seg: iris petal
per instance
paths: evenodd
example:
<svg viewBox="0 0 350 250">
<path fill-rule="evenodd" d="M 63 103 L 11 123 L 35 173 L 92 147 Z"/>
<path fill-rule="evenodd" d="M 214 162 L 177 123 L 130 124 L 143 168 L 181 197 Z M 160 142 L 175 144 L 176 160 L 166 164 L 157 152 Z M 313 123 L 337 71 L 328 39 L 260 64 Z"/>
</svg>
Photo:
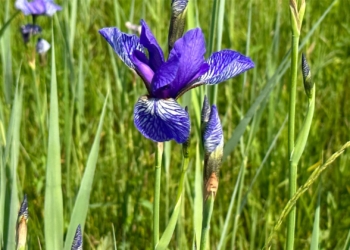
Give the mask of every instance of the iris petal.
<svg viewBox="0 0 350 250">
<path fill-rule="evenodd" d="M 203 136 L 204 146 L 206 152 L 213 152 L 217 147 L 220 143 L 223 143 L 223 133 L 222 128 L 217 109 L 215 105 L 212 105 L 208 123 L 207 124 L 205 128 Z"/>
<path fill-rule="evenodd" d="M 104 28 L 99 30 L 99 32 L 112 47 L 114 50 L 125 64 L 130 68 L 135 69 L 134 63 L 132 59 L 133 52 L 136 50 L 143 52 L 143 46 L 140 44 L 139 39 L 136 35 L 132 35 L 126 34 L 122 32 L 118 29 L 113 27 L 107 27 L 109 28 Z"/>
<path fill-rule="evenodd" d="M 179 66 L 179 58 L 176 56 L 171 57 L 167 62 L 163 63 L 155 74 L 154 77 L 152 81 L 152 93 L 154 97 L 160 98 L 164 99 L 169 97 L 169 88 L 166 88 L 166 86 L 169 86 L 174 80 L 177 74 L 177 73 Z"/>
<path fill-rule="evenodd" d="M 203 34 L 201 29 L 197 28 L 189 31 L 185 33 L 183 37 L 179 39 L 175 42 L 174 47 L 170 54 L 169 59 L 176 54 L 179 56 L 179 68 L 177 76 L 175 80 L 172 84 L 171 98 L 176 98 L 177 94 L 188 85 L 191 81 L 196 75 L 202 66 L 205 62 L 204 55 L 206 51 L 205 48 L 205 42 Z"/>
<path fill-rule="evenodd" d="M 207 61 L 210 67 L 208 71 L 203 75 L 199 79 L 200 82 L 204 82 L 206 84 L 217 84 L 244 72 L 254 67 L 254 63 L 250 58 L 243 55 L 235 51 L 229 50 L 223 50 L 212 54 L 210 58 Z"/>
<path fill-rule="evenodd" d="M 51 16 L 57 11 L 58 11 L 62 10 L 61 6 L 60 6 L 56 4 L 52 2 L 54 1 L 46 1 L 46 15 Z"/>
<path fill-rule="evenodd" d="M 60 11 L 62 8 L 51 0 L 35 0 L 31 2 L 29 2 L 26 0 L 17 0 L 15 3 L 15 7 L 20 10 L 26 15 L 45 15 L 52 16 L 56 11 Z"/>
<path fill-rule="evenodd" d="M 178 143 L 182 143 L 186 141 L 189 136 L 190 130 L 190 122 L 188 113 L 173 99 L 164 99 L 150 98 L 146 96 L 139 97 L 139 99 L 134 108 L 134 123 L 136 127 L 141 133 L 141 134 L 147 138 L 157 142 L 162 142 L 174 139 Z"/>
<path fill-rule="evenodd" d="M 147 48 L 149 55 L 150 67 L 155 71 L 157 70 L 164 61 L 164 59 L 163 52 L 158 43 L 156 39 L 149 28 L 144 20 L 141 20 L 142 29 L 141 32 L 140 39 L 140 43 L 146 48 Z"/>
<path fill-rule="evenodd" d="M 154 74 L 153 70 L 149 67 L 148 62 L 148 60 L 145 55 L 141 52 L 137 50 L 135 50 L 133 54 L 132 59 L 136 71 L 143 80 L 146 85 L 147 90 L 148 88 L 149 93 L 151 93 L 151 82 L 153 78 Z"/>
</svg>

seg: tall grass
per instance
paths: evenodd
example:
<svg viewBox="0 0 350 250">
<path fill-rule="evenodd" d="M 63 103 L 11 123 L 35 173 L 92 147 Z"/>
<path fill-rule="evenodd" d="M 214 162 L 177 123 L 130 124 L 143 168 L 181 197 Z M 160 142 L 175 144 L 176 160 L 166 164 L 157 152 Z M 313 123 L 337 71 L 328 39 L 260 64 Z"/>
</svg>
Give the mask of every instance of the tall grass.
<svg viewBox="0 0 350 250">
<path fill-rule="evenodd" d="M 100 27 L 117 26 L 126 32 L 125 21 L 138 22 L 142 17 L 150 25 L 164 52 L 167 48 L 167 37 L 171 12 L 169 2 L 141 0 L 89 1 L 56 1 L 64 8 L 52 18 L 39 16 L 38 21 L 43 29 L 43 37 L 54 45 L 47 55 L 47 65 L 41 65 L 37 59 L 34 79 L 19 30 L 20 25 L 30 22 L 31 18 L 17 13 L 11 1 L 7 0 L 0 10 L 0 86 L 0 246 L 12 250 L 16 239 L 14 232 L 20 199 L 27 193 L 29 212 L 27 245 L 30 249 L 49 248 L 69 248 L 78 223 L 82 225 L 84 249 L 152 249 L 152 210 L 156 145 L 142 137 L 133 125 L 133 107 L 139 96 L 146 93 L 142 81 L 127 69 L 98 34 Z M 288 188 L 288 135 L 285 122 L 288 111 L 290 59 L 290 28 L 289 1 L 213 1 L 192 0 L 189 5 L 185 30 L 200 26 L 205 34 L 208 52 L 228 48 L 244 53 L 248 51 L 257 66 L 247 74 L 218 85 L 215 97 L 223 127 L 225 141 L 224 162 L 221 167 L 220 184 L 212 214 L 208 246 L 212 248 L 261 249 L 266 245 L 272 231 L 271 245 L 273 249 L 284 249 L 286 242 L 286 217 L 282 211 L 291 206 Z M 298 164 L 298 183 L 301 188 L 297 198 L 294 244 L 295 249 L 346 249 L 349 245 L 349 216 L 348 167 L 350 159 L 349 151 L 345 149 L 330 164 L 327 160 L 350 139 L 350 90 L 347 85 L 349 77 L 350 18 L 346 11 L 350 6 L 349 1 L 320 1 L 307 1 L 299 49 L 306 54 L 317 89 L 315 112 L 306 146 Z M 201 196 L 202 164 L 199 140 L 201 102 L 206 91 L 203 87 L 185 95 L 180 102 L 189 107 L 192 129 L 187 177 L 183 179 L 183 195 L 179 205 L 178 192 L 183 175 L 181 145 L 169 141 L 165 146 L 160 182 L 159 241 L 163 243 L 162 236 L 172 219 L 173 210 L 180 213 L 178 227 L 170 241 L 169 249 L 188 249 L 200 241 L 203 202 Z M 307 100 L 302 84 L 302 74 L 296 76 L 296 98 L 295 129 L 300 132 L 306 114 Z M 55 218 L 61 223 L 50 232 L 49 222 Z M 57 218 L 47 214 L 49 206 L 57 210 Z M 78 218 L 73 216 L 81 211 L 87 214 Z M 51 196 L 44 194 L 52 188 L 56 189 Z M 56 246 L 49 247 L 53 238 L 57 239 Z M 91 174 L 88 182 L 85 174 L 88 168 Z M 274 230 L 276 223 L 281 223 L 278 230 Z"/>
</svg>

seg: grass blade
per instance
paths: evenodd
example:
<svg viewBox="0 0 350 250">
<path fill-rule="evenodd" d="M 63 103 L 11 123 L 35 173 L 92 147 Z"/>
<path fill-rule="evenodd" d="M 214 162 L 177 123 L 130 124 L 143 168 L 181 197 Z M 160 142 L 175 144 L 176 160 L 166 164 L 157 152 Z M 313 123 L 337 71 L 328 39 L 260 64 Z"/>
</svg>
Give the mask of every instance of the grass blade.
<svg viewBox="0 0 350 250">
<path fill-rule="evenodd" d="M 59 116 L 57 92 L 56 65 L 55 67 L 55 48 L 53 31 L 52 27 L 52 43 L 51 54 L 52 58 L 51 73 L 51 83 L 50 104 L 49 127 L 48 152 L 47 155 L 46 178 L 45 189 L 44 221 L 45 231 L 45 237 L 46 249 L 59 250 L 63 249 L 63 202 L 62 197 L 61 174 L 60 138 L 59 135 Z"/>
<path fill-rule="evenodd" d="M 320 224 L 320 201 L 321 193 L 319 190 L 317 205 L 315 213 L 314 220 L 312 236 L 310 250 L 318 250 L 319 248 L 319 242 Z"/>
<path fill-rule="evenodd" d="M 203 177 L 201 171 L 200 148 L 199 144 L 197 144 L 196 151 L 195 172 L 195 187 L 194 208 L 194 225 L 195 239 L 195 243 L 198 250 L 200 246 L 201 235 L 202 225 L 203 203 L 203 199 L 202 188 L 203 186 L 202 181 Z"/>
<path fill-rule="evenodd" d="M 6 23 L 1 27 L 0 32 L 0 39 L 4 33 L 5 32 L 7 28 L 13 20 L 20 12 L 21 11 L 18 11 L 12 15 L 10 19 L 9 18 L 7 22 L 6 20 Z"/>
<path fill-rule="evenodd" d="M 11 139 L 8 138 L 9 145 L 10 149 L 10 159 L 9 178 L 7 181 L 7 189 L 8 193 L 6 194 L 4 207 L 5 209 L 5 218 L 6 218 L 4 230 L 5 248 L 9 250 L 15 249 L 16 243 L 15 241 L 16 237 L 16 224 L 19 205 L 18 193 L 17 184 L 17 171 L 19 151 L 20 137 L 20 127 L 22 107 L 22 87 L 19 91 L 17 82 L 16 92 L 12 110 L 11 114 L 10 133 Z M 8 210 L 6 211 L 6 206 L 8 206 Z M 5 162 L 2 163 L 5 165 Z"/>
<path fill-rule="evenodd" d="M 1 54 L 2 59 L 3 79 L 4 80 L 3 85 L 3 91 L 5 95 L 5 98 L 7 103 L 11 103 L 13 97 L 12 92 L 13 91 L 12 87 L 13 83 L 12 72 L 12 63 L 11 42 L 11 36 L 10 30 L 6 24 L 5 25 L 1 30 L 2 34 L 0 36 L 2 55 Z M 7 0 L 6 2 L 5 13 L 5 20 L 8 19 L 10 11 L 10 2 L 12 1 Z"/>
<path fill-rule="evenodd" d="M 178 200 L 175 206 L 172 214 L 168 224 L 163 234 L 155 248 L 157 250 L 163 250 L 167 249 L 167 247 L 171 239 L 178 220 L 178 217 L 181 210 L 182 195 L 181 195 Z"/>
<path fill-rule="evenodd" d="M 65 249 L 69 250 L 71 245 L 74 238 L 75 231 L 78 225 L 81 225 L 83 231 L 88 210 L 90 197 L 92 186 L 94 176 L 99 152 L 100 140 L 108 99 L 109 94 L 107 94 L 105 100 L 98 127 L 94 142 L 92 147 L 87 161 L 86 166 L 77 197 L 73 210 L 69 226 L 65 243 Z"/>
</svg>

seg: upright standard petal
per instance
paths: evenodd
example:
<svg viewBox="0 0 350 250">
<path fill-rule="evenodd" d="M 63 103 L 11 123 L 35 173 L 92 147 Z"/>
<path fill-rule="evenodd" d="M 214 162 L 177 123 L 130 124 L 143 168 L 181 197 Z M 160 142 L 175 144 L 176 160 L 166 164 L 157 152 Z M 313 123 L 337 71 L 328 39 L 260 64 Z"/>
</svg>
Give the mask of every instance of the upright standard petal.
<svg viewBox="0 0 350 250">
<path fill-rule="evenodd" d="M 223 133 L 222 128 L 217 109 L 215 105 L 212 105 L 209 120 L 205 127 L 203 135 L 203 139 L 205 151 L 210 153 L 214 151 L 220 144 L 223 144 Z"/>
<path fill-rule="evenodd" d="M 179 69 L 175 80 L 172 85 L 172 91 L 171 89 L 172 98 L 176 98 L 178 93 L 183 89 L 196 77 L 198 73 L 205 61 L 204 55 L 206 51 L 205 46 L 205 42 L 203 34 L 201 29 L 197 28 L 189 31 L 185 33 L 183 37 L 179 39 L 175 42 L 174 47 L 170 54 L 169 59 L 176 53 L 179 57 Z"/>
<path fill-rule="evenodd" d="M 158 98 L 165 99 L 170 97 L 169 94 L 170 88 L 169 88 L 171 84 L 174 80 L 177 75 L 177 73 L 179 66 L 179 58 L 176 56 L 174 56 L 171 58 L 166 62 L 161 65 L 155 74 L 153 79 L 152 82 L 152 96 Z"/>
<path fill-rule="evenodd" d="M 150 98 L 147 96 L 141 96 L 139 99 L 134 108 L 134 123 L 136 127 L 141 133 L 143 136 L 156 142 L 162 142 L 174 139 L 178 143 L 184 143 L 189 136 L 190 130 L 190 122 L 188 113 L 173 99 L 164 99 Z"/>
<path fill-rule="evenodd" d="M 199 82 L 203 82 L 210 85 L 219 83 L 225 81 L 254 67 L 254 63 L 250 58 L 243 55 L 235 51 L 229 50 L 223 50 L 212 54 L 210 58 L 207 61 L 210 67 L 208 71 L 203 75 L 199 78 Z"/>
<path fill-rule="evenodd" d="M 164 57 L 163 52 L 158 43 L 156 39 L 149 28 L 144 20 L 141 20 L 141 26 L 142 26 L 140 38 L 140 43 L 148 50 L 150 66 L 153 70 L 154 71 L 156 71 L 164 61 Z"/>
<path fill-rule="evenodd" d="M 143 54 L 144 50 L 143 47 L 140 43 L 139 39 L 136 35 L 132 35 L 126 34 L 122 32 L 118 29 L 113 27 L 109 27 L 101 29 L 100 28 L 99 32 L 111 46 L 125 64 L 130 68 L 135 69 L 134 63 L 132 57 L 135 50 L 141 51 Z"/>
<path fill-rule="evenodd" d="M 142 78 L 149 93 L 151 93 L 151 83 L 154 75 L 154 71 L 149 67 L 148 60 L 145 55 L 141 52 L 137 50 L 135 50 L 131 58 L 134 65 L 134 67 L 139 76 Z"/>
</svg>

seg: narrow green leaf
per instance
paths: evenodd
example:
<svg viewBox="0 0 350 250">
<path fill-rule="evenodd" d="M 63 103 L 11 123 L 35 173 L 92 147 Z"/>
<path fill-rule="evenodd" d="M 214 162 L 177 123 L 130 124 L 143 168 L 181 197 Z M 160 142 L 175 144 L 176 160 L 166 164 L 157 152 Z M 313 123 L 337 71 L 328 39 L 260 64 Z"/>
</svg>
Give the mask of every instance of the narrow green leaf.
<svg viewBox="0 0 350 250">
<path fill-rule="evenodd" d="M 18 190 L 17 185 L 17 170 L 19 154 L 20 136 L 21 110 L 22 112 L 22 87 L 18 90 L 18 83 L 17 81 L 16 92 L 15 97 L 11 114 L 11 127 L 8 129 L 12 130 L 12 136 L 10 140 L 10 155 L 9 174 L 9 178 L 7 181 L 7 191 L 8 193 L 5 199 L 5 206 L 8 206 L 8 212 L 5 216 L 6 220 L 4 230 L 4 234 L 7 235 L 5 245 L 5 249 L 10 250 L 15 249 L 16 243 L 15 241 L 16 237 L 16 224 L 19 206 Z"/>
<path fill-rule="evenodd" d="M 55 49 L 53 27 L 52 28 L 52 42 L 51 55 L 52 59 L 51 66 L 51 82 L 50 103 L 49 126 L 48 148 L 46 172 L 45 195 L 44 215 L 45 237 L 46 249 L 55 250 L 61 250 L 63 247 L 63 203 L 62 196 L 61 173 L 60 139 L 59 134 L 59 116 L 57 92 L 56 68 L 55 63 Z"/>
<path fill-rule="evenodd" d="M 183 195 L 184 184 L 187 172 L 189 162 L 189 158 L 185 156 L 183 160 L 182 173 L 180 178 L 176 201 L 176 204 L 169 222 L 161 238 L 156 246 L 156 250 L 166 249 L 172 237 L 174 231 L 177 224 L 179 215 L 181 210 L 182 199 Z"/>
<path fill-rule="evenodd" d="M 68 230 L 64 249 L 69 250 L 74 238 L 76 228 L 80 224 L 83 232 L 84 227 L 89 205 L 89 200 L 90 196 L 98 157 L 100 142 L 100 140 L 106 109 L 109 94 L 107 94 L 104 104 L 102 112 L 100 118 L 99 124 L 95 138 L 87 161 L 86 166 L 79 190 L 73 210 Z"/>
<path fill-rule="evenodd" d="M 194 208 L 194 222 L 195 240 L 196 246 L 198 250 L 200 246 L 201 234 L 202 225 L 203 205 L 203 201 L 202 186 L 203 188 L 202 180 L 203 178 L 201 170 L 201 166 L 200 151 L 199 144 L 197 144 L 196 151 L 195 172 L 195 187 Z"/>
<path fill-rule="evenodd" d="M 163 250 L 167 249 L 167 247 L 171 239 L 178 220 L 178 217 L 181 210 L 182 195 L 181 195 L 178 200 L 175 206 L 172 214 L 168 224 L 161 238 L 156 246 L 155 250 Z"/>
<path fill-rule="evenodd" d="M 202 225 L 201 242 L 200 248 L 201 250 L 205 250 L 208 248 L 210 240 L 209 239 L 210 222 L 211 220 L 214 204 L 215 198 L 214 199 L 214 194 L 210 195 L 206 201 L 205 200 L 203 211 L 203 221 Z"/>
<path fill-rule="evenodd" d="M 84 46 L 83 47 L 83 43 L 81 40 L 81 44 L 79 58 L 79 68 L 78 79 L 77 92 L 76 96 L 78 101 L 77 107 L 78 105 L 78 111 L 80 116 L 84 116 L 85 99 L 84 98 L 84 71 L 83 62 L 85 61 L 84 56 L 83 50 Z"/>
<path fill-rule="evenodd" d="M 69 47 L 71 51 L 72 52 L 74 48 L 74 42 L 76 26 L 77 14 L 77 10 L 78 0 L 73 0 L 71 1 L 70 1 L 72 5 L 71 7 L 70 24 L 69 44 Z"/>
<path fill-rule="evenodd" d="M 314 220 L 312 236 L 310 250 L 318 250 L 319 248 L 319 240 L 320 226 L 319 228 L 320 220 L 320 203 L 321 191 L 319 191 L 317 205 L 315 213 Z"/>
<path fill-rule="evenodd" d="M 3 145 L 0 144 L 0 248 L 4 247 L 3 246 L 4 236 L 4 228 L 5 222 L 4 224 L 5 206 L 6 202 L 5 204 L 6 185 L 5 166 L 4 162 Z M 0 129 L 3 127 L 2 122 L 0 119 Z"/>
<path fill-rule="evenodd" d="M 240 180 L 243 172 L 241 167 L 239 174 L 238 174 L 236 183 L 233 191 L 232 194 L 229 207 L 227 212 L 226 214 L 224 226 L 222 230 L 221 231 L 221 235 L 219 243 L 217 248 L 218 250 L 222 249 L 226 249 L 225 248 L 226 241 L 228 237 L 228 232 L 227 234 L 229 223 L 232 222 L 231 219 L 232 214 L 234 205 L 236 200 L 236 196 L 238 191 L 239 185 L 239 181 L 237 180 Z"/>
<path fill-rule="evenodd" d="M 9 27 L 10 22 L 9 22 L 5 24 L 5 25 L 1 30 L 0 40 L 1 44 L 1 57 L 2 61 L 3 77 L 3 91 L 7 103 L 11 103 L 13 97 L 12 92 L 13 81 L 12 72 L 12 61 L 11 38 L 11 33 Z M 9 18 L 10 9 L 10 5 L 11 1 L 7 0 L 6 4 L 2 4 L 3 7 L 5 5 L 5 20 Z"/>
<path fill-rule="evenodd" d="M 298 164 L 302 154 L 304 151 L 309 133 L 311 127 L 315 106 L 315 96 L 316 86 L 314 86 L 311 91 L 311 97 L 309 100 L 307 114 L 304 122 L 302 127 L 295 144 L 294 151 L 292 155 L 292 159 L 291 160 L 293 164 Z"/>
<path fill-rule="evenodd" d="M 5 24 L 1 27 L 0 32 L 0 39 L 4 33 L 5 32 L 7 28 L 13 20 L 20 12 L 21 11 L 18 11 L 16 12 L 12 15 L 10 19 L 7 20 Z"/>
<path fill-rule="evenodd" d="M 347 250 L 350 249 L 350 229 L 349 231 L 346 239 L 343 250 Z"/>
<path fill-rule="evenodd" d="M 10 122 L 6 133 L 6 138 L 4 130 L 5 125 L 1 119 L 0 122 L 0 131 L 1 135 L 0 148 L 0 210 L 0 248 L 5 247 L 1 244 L 5 244 L 8 238 L 8 234 L 13 233 L 14 228 L 10 229 L 8 227 L 14 224 L 10 221 L 13 220 L 15 215 L 13 214 L 10 215 L 11 211 L 10 209 L 11 203 L 11 195 L 10 190 L 12 190 L 11 181 L 14 177 L 10 174 L 17 174 L 11 169 L 9 170 L 10 176 L 6 175 L 6 165 L 9 157 L 11 157 L 11 160 L 15 159 L 13 155 L 13 142 L 15 135 L 13 134 L 17 133 L 17 137 L 19 132 L 15 130 L 19 126 L 20 112 L 18 112 L 19 104 L 22 105 L 22 86 L 21 89 L 20 96 L 18 93 L 18 85 L 21 68 L 20 68 L 17 79 L 16 91 L 12 108 Z M 16 182 L 14 188 L 16 188 L 15 192 L 17 193 L 17 186 Z M 13 235 L 9 237 L 12 239 Z"/>
</svg>

